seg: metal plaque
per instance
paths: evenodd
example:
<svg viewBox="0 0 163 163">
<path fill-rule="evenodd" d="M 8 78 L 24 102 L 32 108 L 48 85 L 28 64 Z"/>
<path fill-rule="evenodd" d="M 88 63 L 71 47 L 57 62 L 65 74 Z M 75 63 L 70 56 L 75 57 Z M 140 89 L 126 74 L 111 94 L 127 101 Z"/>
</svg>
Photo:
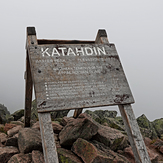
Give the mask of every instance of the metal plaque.
<svg viewBox="0 0 163 163">
<path fill-rule="evenodd" d="M 114 105 L 134 103 L 134 100 L 132 95 L 128 84 L 121 64 L 114 44 L 55 44 L 51 45 L 33 45 L 29 46 L 29 55 L 32 74 L 35 89 L 35 93 L 37 101 L 38 112 L 44 112 L 48 111 L 61 110 L 82 108 Z"/>
</svg>

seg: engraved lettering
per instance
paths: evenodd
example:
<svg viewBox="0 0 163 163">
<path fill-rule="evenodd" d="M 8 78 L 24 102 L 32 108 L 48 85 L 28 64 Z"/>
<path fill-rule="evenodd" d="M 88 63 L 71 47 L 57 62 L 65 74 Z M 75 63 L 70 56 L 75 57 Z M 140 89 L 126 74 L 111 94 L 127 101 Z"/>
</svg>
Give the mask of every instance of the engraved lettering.
<svg viewBox="0 0 163 163">
<path fill-rule="evenodd" d="M 46 48 L 45 51 L 42 47 L 41 49 L 43 58 L 44 57 L 46 53 L 48 57 L 49 56 L 51 55 L 48 53 L 49 48 Z"/>
<path fill-rule="evenodd" d="M 63 50 L 67 49 L 63 47 L 62 49 L 61 47 L 57 49 L 61 50 L 63 56 L 65 56 L 65 51 Z"/>
<path fill-rule="evenodd" d="M 101 53 L 105 55 L 106 55 L 105 48 L 103 46 L 101 50 L 98 46 L 97 48 L 97 52 L 98 50 L 99 55 L 101 55 Z"/>
<path fill-rule="evenodd" d="M 77 47 L 76 49 L 76 53 L 78 54 L 75 55 L 79 56 L 80 54 L 78 53 L 83 53 L 81 54 L 84 55 L 84 52 L 82 47 L 80 51 Z"/>
<path fill-rule="evenodd" d="M 52 55 L 51 56 L 57 55 L 60 56 L 60 54 L 56 48 L 53 48 Z"/>
<path fill-rule="evenodd" d="M 73 54 L 75 57 L 76 55 L 72 49 L 70 48 L 68 48 L 68 50 L 67 55 L 70 56 L 68 55 Z"/>
<path fill-rule="evenodd" d="M 93 52 L 92 48 L 86 47 L 85 48 L 86 55 L 88 55 L 88 56 L 93 54 Z"/>
</svg>

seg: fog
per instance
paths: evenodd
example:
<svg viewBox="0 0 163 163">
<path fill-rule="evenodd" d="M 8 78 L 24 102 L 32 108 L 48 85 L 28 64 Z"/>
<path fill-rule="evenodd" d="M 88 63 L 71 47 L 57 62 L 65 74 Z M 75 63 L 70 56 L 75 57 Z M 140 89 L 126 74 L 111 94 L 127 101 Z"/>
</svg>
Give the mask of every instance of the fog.
<svg viewBox="0 0 163 163">
<path fill-rule="evenodd" d="M 162 42 L 163 38 L 163 9 L 162 11 L 163 1 L 159 0 L 152 1 L 146 0 L 122 0 L 124 1 L 116 0 L 113 1 L 109 0 L 96 1 L 98 0 L 71 0 L 67 1 L 65 0 L 55 1 L 49 0 L 45 1 L 41 0 L 30 0 L 26 1 L 20 0 L 10 1 L 12 0 L 1 1 L 0 10 L 1 11 L 0 18 L 1 22 L 0 31 L 0 96 L 0 103 L 5 105 L 11 113 L 19 109 L 24 108 L 25 90 L 25 82 L 24 77 L 26 52 L 25 48 L 26 40 L 26 28 L 33 25 L 36 29 L 38 39 L 44 39 L 87 40 L 95 40 L 98 29 L 104 29 L 107 31 L 109 42 L 114 43 L 115 44 L 119 55 L 133 95 L 136 103 L 132 105 L 136 116 L 137 117 L 144 113 L 151 121 L 157 118 L 163 117 L 163 106 L 162 102 L 163 82 L 163 66 L 162 62 L 163 58 L 162 54 L 163 50 Z M 115 107 L 105 107 L 104 109 L 112 110 L 118 108 L 117 106 Z"/>
</svg>

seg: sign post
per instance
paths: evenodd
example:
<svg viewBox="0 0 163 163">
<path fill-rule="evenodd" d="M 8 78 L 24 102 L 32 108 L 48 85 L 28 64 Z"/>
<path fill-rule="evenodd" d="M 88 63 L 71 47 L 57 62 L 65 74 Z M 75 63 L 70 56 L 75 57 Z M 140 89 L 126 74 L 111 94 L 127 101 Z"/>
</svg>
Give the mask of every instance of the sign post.
<svg viewBox="0 0 163 163">
<path fill-rule="evenodd" d="M 118 105 L 120 110 L 133 151 L 137 163 L 151 163 L 144 143 L 131 106 L 134 100 L 117 53 L 116 48 L 114 44 L 109 43 L 106 32 L 105 30 L 99 30 L 95 41 L 78 41 L 74 40 L 70 41 L 66 40 L 41 40 L 37 39 L 35 29 L 34 27 L 27 27 L 27 38 L 26 83 L 25 112 L 25 126 L 30 127 L 30 120 L 32 93 L 32 87 L 34 86 L 41 132 L 44 156 L 46 163 L 58 163 L 58 159 L 51 121 L 50 112 L 54 111 L 75 109 L 73 118 L 77 118 L 84 108 Z"/>
</svg>

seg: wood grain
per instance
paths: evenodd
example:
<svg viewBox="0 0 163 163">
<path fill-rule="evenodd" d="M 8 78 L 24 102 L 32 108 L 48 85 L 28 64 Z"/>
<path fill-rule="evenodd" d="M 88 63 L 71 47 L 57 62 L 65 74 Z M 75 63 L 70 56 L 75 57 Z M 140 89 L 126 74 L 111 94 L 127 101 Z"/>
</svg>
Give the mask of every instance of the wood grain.
<svg viewBox="0 0 163 163">
<path fill-rule="evenodd" d="M 135 117 L 132 109 L 131 105 L 119 105 L 120 113 L 121 111 L 122 118 L 124 122 L 126 131 L 132 148 L 136 162 L 137 163 L 151 163 L 146 147 L 144 143 L 143 138 L 141 134 L 140 130 Z"/>
<path fill-rule="evenodd" d="M 45 163 L 59 163 L 58 160 L 58 156 L 55 142 L 53 130 L 51 121 L 51 117 L 50 113 L 38 113 L 39 121 L 40 125 L 40 129 L 42 140 L 43 150 Z"/>
</svg>

